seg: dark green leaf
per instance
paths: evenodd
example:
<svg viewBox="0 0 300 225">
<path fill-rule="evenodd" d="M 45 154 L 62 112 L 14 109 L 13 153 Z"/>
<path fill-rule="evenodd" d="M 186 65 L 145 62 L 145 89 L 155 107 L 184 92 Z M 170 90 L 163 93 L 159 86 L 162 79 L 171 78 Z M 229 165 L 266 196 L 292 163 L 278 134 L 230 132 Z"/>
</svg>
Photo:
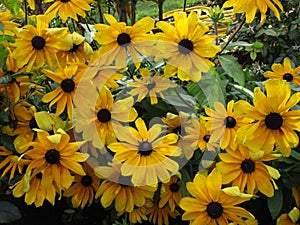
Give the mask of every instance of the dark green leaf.
<svg viewBox="0 0 300 225">
<path fill-rule="evenodd" d="M 19 219 L 22 217 L 20 212 L 18 208 L 16 206 L 9 202 L 5 201 L 0 201 L 0 223 L 10 223 Z"/>
<path fill-rule="evenodd" d="M 17 0 L 1 0 L 1 1 L 5 7 L 9 9 L 14 16 L 17 16 L 19 14 L 19 10 L 21 6 L 21 3 Z"/>
<path fill-rule="evenodd" d="M 291 157 L 299 161 L 300 161 L 300 153 L 297 152 L 293 150 L 291 152 Z"/>
<path fill-rule="evenodd" d="M 12 43 L 16 42 L 15 41 L 13 37 L 9 35 L 2 34 L 1 36 L 0 34 L 0 44 L 1 44 L 6 41 L 8 41 Z"/>
<path fill-rule="evenodd" d="M 268 29 L 263 31 L 266 35 L 271 36 L 277 37 L 277 34 L 275 30 L 271 29 Z"/>
<path fill-rule="evenodd" d="M 3 46 L 0 46 L 0 66 L 1 68 L 5 68 L 6 64 L 7 52 Z"/>
<path fill-rule="evenodd" d="M 279 214 L 282 208 L 283 202 L 283 194 L 281 190 L 277 190 L 276 192 L 275 190 L 274 196 L 272 198 L 268 198 L 268 207 L 271 214 L 273 220 L 275 220 Z"/>
<path fill-rule="evenodd" d="M 186 183 L 189 182 L 193 181 L 192 180 L 192 179 L 187 169 L 186 168 L 182 168 L 180 172 L 181 172 L 182 178 L 181 176 L 182 184 L 182 197 L 187 197 L 191 196 L 186 187 Z"/>
<path fill-rule="evenodd" d="M 0 31 L 4 32 L 4 26 L 2 22 L 0 20 Z"/>
<path fill-rule="evenodd" d="M 236 82 L 242 86 L 244 86 L 245 82 L 245 79 L 243 70 L 241 66 L 238 62 L 236 58 L 230 55 L 221 55 L 220 58 L 220 60 L 222 67 L 229 76 L 233 78 L 235 82 Z"/>
</svg>

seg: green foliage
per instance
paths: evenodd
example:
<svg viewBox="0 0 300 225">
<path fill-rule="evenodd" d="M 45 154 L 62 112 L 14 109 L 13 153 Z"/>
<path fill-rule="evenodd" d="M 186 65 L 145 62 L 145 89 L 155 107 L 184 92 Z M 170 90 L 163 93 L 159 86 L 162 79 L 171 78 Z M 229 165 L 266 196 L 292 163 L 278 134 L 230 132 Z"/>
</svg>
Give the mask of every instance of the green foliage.
<svg viewBox="0 0 300 225">
<path fill-rule="evenodd" d="M 1 224 L 6 223 L 10 223 L 17 220 L 21 218 L 22 216 L 19 210 L 16 206 L 11 203 L 7 201 L 0 201 L 0 222 Z"/>
<path fill-rule="evenodd" d="M 16 0 L 1 0 L 0 2 L 7 8 L 9 9 L 14 16 L 17 16 L 19 13 L 19 9 L 21 8 L 21 4 L 20 1 Z"/>
</svg>

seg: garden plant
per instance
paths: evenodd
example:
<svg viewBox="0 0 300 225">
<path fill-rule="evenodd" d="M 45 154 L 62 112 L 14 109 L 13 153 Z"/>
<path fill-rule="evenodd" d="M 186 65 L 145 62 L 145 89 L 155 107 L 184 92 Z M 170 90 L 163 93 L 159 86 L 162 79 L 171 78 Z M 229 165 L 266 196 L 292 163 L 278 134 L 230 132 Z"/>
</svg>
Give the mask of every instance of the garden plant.
<svg viewBox="0 0 300 225">
<path fill-rule="evenodd" d="M 180 1 L 163 0 L 151 1 L 126 0 L 112 1 L 90 0 L 0 0 L 0 223 L 13 225 L 51 224 L 74 225 L 78 224 L 117 225 L 149 224 L 166 225 L 188 224 L 195 225 L 289 225 L 300 224 L 300 149 L 299 144 L 300 118 L 300 5 L 298 0 L 270 0 Z M 147 15 L 147 9 L 139 4 L 148 4 L 158 10 L 155 15 Z M 164 10 L 164 6 L 176 2 L 180 7 Z"/>
</svg>

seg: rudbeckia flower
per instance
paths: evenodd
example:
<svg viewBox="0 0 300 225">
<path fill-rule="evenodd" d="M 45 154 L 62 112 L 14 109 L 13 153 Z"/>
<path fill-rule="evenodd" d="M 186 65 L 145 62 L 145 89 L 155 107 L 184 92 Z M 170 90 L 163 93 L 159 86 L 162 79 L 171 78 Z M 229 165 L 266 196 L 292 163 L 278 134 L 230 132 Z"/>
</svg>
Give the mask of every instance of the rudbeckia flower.
<svg viewBox="0 0 300 225">
<path fill-rule="evenodd" d="M 58 59 L 59 57 L 60 64 L 63 68 L 65 65 L 63 64 L 72 63 L 84 63 L 89 59 L 93 52 L 92 47 L 86 42 L 84 37 L 78 33 L 74 32 L 70 34 L 66 34 L 65 38 L 64 39 L 70 43 L 71 43 L 70 49 L 69 49 L 65 51 L 60 51 L 57 53 Z"/>
<path fill-rule="evenodd" d="M 265 83 L 266 94 L 263 93 L 259 87 L 256 87 L 254 91 L 254 98 L 253 100 L 254 106 L 243 100 L 237 101 L 235 108 L 235 112 L 243 116 L 255 120 L 253 123 L 240 127 L 237 133 L 237 142 L 245 145 L 252 150 L 263 150 L 270 154 L 276 145 L 284 156 L 289 156 L 292 148 L 297 146 L 299 142 L 299 139 L 295 131 L 300 131 L 300 110 L 292 110 L 291 108 L 297 104 L 300 100 L 300 93 L 292 94 L 289 85 L 286 81 L 278 80 L 267 80 Z"/>
<path fill-rule="evenodd" d="M 142 207 L 135 207 L 132 211 L 127 214 L 129 214 L 128 219 L 130 223 L 134 224 L 138 223 L 142 223 L 143 221 L 147 221 L 148 219 L 146 215 L 147 209 L 147 207 L 151 207 L 152 205 L 151 201 L 148 199 L 147 198 L 145 205 Z"/>
<path fill-rule="evenodd" d="M 214 102 L 214 110 L 209 108 L 205 108 L 205 111 L 208 117 L 202 117 L 207 120 L 208 120 L 207 129 L 211 131 L 210 137 L 210 141 L 215 142 L 220 142 L 220 147 L 223 149 L 230 147 L 231 149 L 235 149 L 237 145 L 235 141 L 236 131 L 242 126 L 249 123 L 251 121 L 245 117 L 237 115 L 234 111 L 234 102 L 232 99 L 227 105 L 227 109 L 219 102 Z"/>
<path fill-rule="evenodd" d="M 24 175 L 20 181 L 18 181 L 14 186 L 13 184 L 13 189 L 12 193 L 14 197 L 20 197 L 24 195 L 25 193 L 25 196 L 24 201 L 29 205 L 33 204 L 33 202 L 36 207 L 39 207 L 43 205 L 45 200 L 49 201 L 54 207 L 55 203 L 55 198 L 57 193 L 62 193 L 54 182 L 47 188 L 46 188 L 42 185 L 41 180 L 43 176 L 42 172 L 36 174 L 32 174 L 29 172 Z"/>
<path fill-rule="evenodd" d="M 136 186 L 145 185 L 151 185 L 156 184 L 160 180 L 162 181 L 168 179 L 170 176 L 178 171 L 179 165 L 168 156 L 180 156 L 181 151 L 175 144 L 177 141 L 178 137 L 175 133 L 167 134 L 162 136 L 163 132 L 161 124 L 155 124 L 148 130 L 144 121 L 139 117 L 135 122 L 136 129 L 128 126 L 124 127 L 119 127 L 117 130 L 117 137 L 120 142 L 111 143 L 107 146 L 111 151 L 115 152 L 114 158 L 123 163 L 121 170 L 123 176 L 132 176 L 131 182 Z"/>
<path fill-rule="evenodd" d="M 156 56 L 156 61 L 163 59 L 167 59 L 167 64 L 164 71 L 166 78 L 177 74 L 179 78 L 184 81 L 191 80 L 195 82 L 200 81 L 202 72 L 208 72 L 210 68 L 214 66 L 214 64 L 206 58 L 213 57 L 220 51 L 220 47 L 212 44 L 216 37 L 217 36 L 205 35 L 209 29 L 206 25 L 200 23 L 195 12 L 190 13 L 187 19 L 186 12 L 183 13 L 174 13 L 175 26 L 163 21 L 160 21 L 155 25 L 164 32 L 162 33 L 157 33 L 157 48 L 158 53 Z"/>
<path fill-rule="evenodd" d="M 163 207 L 159 207 L 159 198 L 155 198 L 153 201 L 153 205 L 147 209 L 148 220 L 154 224 L 161 225 L 169 225 L 169 217 L 175 218 L 181 214 L 175 209 L 174 212 L 173 210 L 172 212 L 168 204 L 164 205 Z"/>
<path fill-rule="evenodd" d="M 192 182 L 187 182 L 187 188 L 188 192 L 193 196 L 191 197 L 184 197 L 180 202 L 180 207 L 186 211 L 182 216 L 182 220 L 189 220 L 191 225 L 206 224 L 228 224 L 228 220 L 235 222 L 239 224 L 244 224 L 244 219 L 249 218 L 253 218 L 251 214 L 245 209 L 235 205 L 238 205 L 251 199 L 251 195 L 240 195 L 235 196 L 227 194 L 222 188 L 222 176 L 220 172 L 214 169 L 207 177 L 201 174 L 197 174 Z"/>
<path fill-rule="evenodd" d="M 36 174 L 43 171 L 43 175 L 41 179 L 41 185 L 46 189 L 50 188 L 54 181 L 57 185 L 60 190 L 66 189 L 70 187 L 73 181 L 73 176 L 71 175 L 71 171 L 78 175 L 85 176 L 86 174 L 79 162 L 83 162 L 87 159 L 88 155 L 78 152 L 77 151 L 84 142 L 73 142 L 69 143 L 70 138 L 63 130 L 59 129 L 57 134 L 51 135 L 47 132 L 43 131 L 37 131 L 37 141 L 28 143 L 32 148 L 25 153 L 26 157 L 29 157 L 33 161 L 28 165 L 27 171 L 34 171 L 31 173 Z"/>
<path fill-rule="evenodd" d="M 144 54 L 151 50 L 154 44 L 153 41 L 148 41 L 154 38 L 152 35 L 146 34 L 154 28 L 154 20 L 149 17 L 145 17 L 137 22 L 132 26 L 128 26 L 123 22 L 118 22 L 112 15 L 106 14 L 104 16 L 109 25 L 103 24 L 97 24 L 93 27 L 98 31 L 95 35 L 94 39 L 101 45 L 100 49 L 101 55 L 107 59 L 107 65 L 115 60 L 115 64 L 118 68 L 122 68 L 127 66 L 127 50 L 132 58 L 133 62 L 138 68 L 141 60 L 138 54 Z"/>
<path fill-rule="evenodd" d="M 36 27 L 32 25 L 27 25 L 23 27 L 17 35 L 16 41 L 13 45 L 17 48 L 12 52 L 11 56 L 17 60 L 18 69 L 26 65 L 26 71 L 30 71 L 34 67 L 39 67 L 43 66 L 45 62 L 51 67 L 57 66 L 58 62 L 57 56 L 56 54 L 58 50 L 66 50 L 70 49 L 70 43 L 63 39 L 67 32 L 67 28 L 48 28 L 48 23 L 49 21 L 47 17 L 43 15 L 37 15 L 36 18 Z"/>
<path fill-rule="evenodd" d="M 5 157 L 3 161 L 0 164 L 0 168 L 1 170 L 4 169 L 1 175 L 1 177 L 7 176 L 6 175 L 9 171 L 10 173 L 9 180 L 13 179 L 15 174 L 16 170 L 21 174 L 22 174 L 24 166 L 29 164 L 31 161 L 32 160 L 25 159 L 15 154 L 14 153 L 14 152 L 7 149 L 3 146 L 0 146 L 0 156 L 1 156 Z"/>
<path fill-rule="evenodd" d="M 171 212 L 174 212 L 176 206 L 179 206 L 179 203 L 182 197 L 182 193 L 181 182 L 180 177 L 176 175 L 173 175 L 168 182 L 164 182 L 162 183 L 161 192 L 159 203 L 159 207 L 161 208 L 165 206 L 167 204 L 169 205 Z"/>
<path fill-rule="evenodd" d="M 71 120 L 73 116 L 73 99 L 75 95 L 76 90 L 81 79 L 85 65 L 82 65 L 82 68 L 75 64 L 71 64 L 63 68 L 58 67 L 55 71 L 49 70 L 44 69 L 43 71 L 46 75 L 46 76 L 54 81 L 60 85 L 54 90 L 44 95 L 41 102 L 49 103 L 50 101 L 49 108 L 50 108 L 55 104 L 57 104 L 56 111 L 56 115 L 59 115 L 63 113 L 66 108 L 67 110 L 67 115 Z"/>
<path fill-rule="evenodd" d="M 274 194 L 274 188 L 272 184 L 273 179 L 278 179 L 280 176 L 278 170 L 263 163 L 263 162 L 267 161 L 271 161 L 276 159 L 281 155 L 276 155 L 266 154 L 262 151 L 256 152 L 251 152 L 248 148 L 241 145 L 239 145 L 235 151 L 227 149 L 226 150 L 227 153 L 219 153 L 219 158 L 222 160 L 216 164 L 217 167 L 222 174 L 222 180 L 223 184 L 227 184 L 232 182 L 232 186 L 238 186 L 243 193 L 245 189 L 250 194 L 254 194 L 259 191 L 268 197 L 272 197 Z"/>
<path fill-rule="evenodd" d="M 142 101 L 145 97 L 150 97 L 151 104 L 157 104 L 158 102 L 157 96 L 158 96 L 163 99 L 164 99 L 163 91 L 176 86 L 172 81 L 161 76 L 157 73 L 153 76 L 152 77 L 150 71 L 146 68 L 142 68 L 141 70 L 140 68 L 141 79 L 137 78 L 137 76 L 134 76 L 134 78 L 135 82 L 128 82 L 128 86 L 134 88 L 128 92 L 131 96 L 138 96 L 137 99 L 138 102 Z"/>
<path fill-rule="evenodd" d="M 0 20 L 2 24 L 3 28 L 3 31 L 1 28 L 0 33 L 0 35 L 4 34 L 12 36 L 16 36 L 15 35 L 18 31 L 18 27 L 21 25 L 17 23 L 12 21 L 12 19 L 15 17 L 8 11 L 4 12 L 0 12 Z"/>
<path fill-rule="evenodd" d="M 95 194 L 98 188 L 100 183 L 100 179 L 94 172 L 93 168 L 92 168 L 86 163 L 84 163 L 83 168 L 86 173 L 87 174 L 83 176 L 81 175 L 75 174 L 75 179 L 73 184 L 69 189 L 65 190 L 63 195 L 66 197 L 72 197 L 71 201 L 74 208 L 78 208 L 79 207 L 83 208 L 87 205 L 91 205 L 93 202 Z"/>
<path fill-rule="evenodd" d="M 266 19 L 266 14 L 269 7 L 271 11 L 273 11 L 274 15 L 280 20 L 280 14 L 277 8 L 277 7 L 282 11 L 283 11 L 283 7 L 280 1 L 278 0 L 228 0 L 223 4 L 223 8 L 226 8 L 233 7 L 233 12 L 236 13 L 246 13 L 246 23 L 250 23 L 254 20 L 257 10 L 259 10 L 261 14 L 261 18 L 260 23 L 264 23 Z"/>
<path fill-rule="evenodd" d="M 300 66 L 299 66 L 296 68 L 292 68 L 290 60 L 287 58 L 285 58 L 283 64 L 281 64 L 277 63 L 272 65 L 272 70 L 274 71 L 266 71 L 264 74 L 265 77 L 272 79 L 285 80 L 288 82 L 294 83 L 300 86 Z"/>
<path fill-rule="evenodd" d="M 55 2 L 46 10 L 45 15 L 47 15 L 50 19 L 50 20 L 54 18 L 57 14 L 61 19 L 63 23 L 66 23 L 68 16 L 76 21 L 78 21 L 78 16 L 80 16 L 84 18 L 86 17 L 86 11 L 90 11 L 91 9 L 90 4 L 94 2 L 94 0 L 55 0 Z M 47 2 L 52 2 L 48 0 Z"/>
<path fill-rule="evenodd" d="M 146 203 L 146 199 L 152 198 L 157 188 L 157 185 L 149 186 L 138 186 L 140 187 L 133 186 L 130 180 L 130 177 L 122 176 L 121 173 L 121 168 L 122 164 L 115 160 L 108 163 L 108 166 L 99 166 L 95 168 L 96 175 L 107 179 L 103 181 L 98 189 L 95 197 L 97 198 L 101 196 L 100 202 L 104 208 L 109 207 L 115 200 L 115 207 L 118 213 L 121 214 L 125 212 L 132 212 L 135 207 L 143 207 Z"/>
</svg>

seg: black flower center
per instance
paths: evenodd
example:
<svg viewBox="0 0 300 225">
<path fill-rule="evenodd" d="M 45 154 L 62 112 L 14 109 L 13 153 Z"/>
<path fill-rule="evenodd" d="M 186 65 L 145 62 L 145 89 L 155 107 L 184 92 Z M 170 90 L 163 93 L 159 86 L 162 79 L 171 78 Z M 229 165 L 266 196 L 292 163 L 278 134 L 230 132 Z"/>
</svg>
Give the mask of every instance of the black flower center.
<svg viewBox="0 0 300 225">
<path fill-rule="evenodd" d="M 29 126 L 32 131 L 34 128 L 39 128 L 37 122 L 34 117 L 29 121 Z"/>
<path fill-rule="evenodd" d="M 81 183 L 84 184 L 82 185 L 86 187 L 91 186 L 91 185 L 93 181 L 91 176 L 87 175 L 83 176 L 81 179 Z"/>
<path fill-rule="evenodd" d="M 44 38 L 40 36 L 37 36 L 33 37 L 31 41 L 32 45 L 36 50 L 40 50 L 43 49 L 46 43 Z"/>
<path fill-rule="evenodd" d="M 265 123 L 267 127 L 268 128 L 272 130 L 276 130 L 280 128 L 282 126 L 283 122 L 283 120 L 280 114 L 276 113 L 270 113 L 270 114 L 266 116 L 265 121 Z"/>
<path fill-rule="evenodd" d="M 210 138 L 210 135 L 205 135 L 203 138 L 204 141 L 208 143 Z"/>
<path fill-rule="evenodd" d="M 97 115 L 97 119 L 101 122 L 107 122 L 111 120 L 111 114 L 109 110 L 105 109 L 102 109 L 98 111 Z"/>
<path fill-rule="evenodd" d="M 151 143 L 148 142 L 148 141 L 144 141 L 140 143 L 138 149 L 139 153 L 143 156 L 147 156 L 151 154 L 153 150 L 152 147 Z"/>
<path fill-rule="evenodd" d="M 126 47 L 131 41 L 131 40 L 130 36 L 126 33 L 122 33 L 118 35 L 117 39 L 117 43 L 121 46 L 125 45 Z"/>
<path fill-rule="evenodd" d="M 61 0 L 62 3 L 66 3 L 70 1 L 71 0 Z"/>
<path fill-rule="evenodd" d="M 75 83 L 72 79 L 68 78 L 66 79 L 64 79 L 61 83 L 60 85 L 61 87 L 64 92 L 72 92 L 75 88 Z"/>
<path fill-rule="evenodd" d="M 230 116 L 229 116 L 227 117 L 226 117 L 224 121 L 226 126 L 226 128 L 232 128 L 236 126 L 236 122 L 235 118 L 234 118 Z"/>
<path fill-rule="evenodd" d="M 207 209 L 206 210 L 208 214 L 212 219 L 216 219 L 220 217 L 221 216 L 223 212 L 223 208 L 221 204 L 217 202 L 212 202 L 207 205 Z"/>
<path fill-rule="evenodd" d="M 191 41 L 187 39 L 184 39 L 180 41 L 178 45 L 179 52 L 183 54 L 188 54 L 192 51 L 193 51 L 194 46 L 192 42 Z"/>
<path fill-rule="evenodd" d="M 283 80 L 287 80 L 285 81 L 289 82 L 293 80 L 293 75 L 289 73 L 287 73 L 283 75 Z"/>
<path fill-rule="evenodd" d="M 38 179 L 42 179 L 42 173 L 40 172 L 34 176 Z"/>
<path fill-rule="evenodd" d="M 71 52 L 73 53 L 77 51 L 79 47 L 79 45 L 73 44 L 73 47 L 68 51 Z"/>
<path fill-rule="evenodd" d="M 178 192 L 180 188 L 180 186 L 176 183 L 172 183 L 170 186 L 171 193 L 172 192 Z"/>
<path fill-rule="evenodd" d="M 154 82 L 147 84 L 147 88 L 149 91 L 153 89 L 156 85 L 156 83 Z"/>
<path fill-rule="evenodd" d="M 250 159 L 245 159 L 241 164 L 241 169 L 242 169 L 244 173 L 252 173 L 255 169 L 255 163 Z"/>
<path fill-rule="evenodd" d="M 60 159 L 60 155 L 58 151 L 55 149 L 51 149 L 47 151 L 45 155 L 45 159 L 47 163 L 54 164 L 58 164 Z"/>
</svg>

